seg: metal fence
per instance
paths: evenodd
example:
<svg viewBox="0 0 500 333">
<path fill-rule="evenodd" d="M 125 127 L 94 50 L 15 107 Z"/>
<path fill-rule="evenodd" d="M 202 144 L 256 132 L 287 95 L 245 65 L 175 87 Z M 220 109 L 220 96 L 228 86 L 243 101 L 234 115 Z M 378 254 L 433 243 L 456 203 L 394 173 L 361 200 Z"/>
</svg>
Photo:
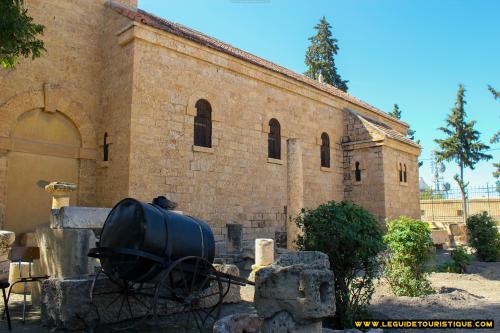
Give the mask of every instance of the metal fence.
<svg viewBox="0 0 500 333">
<path fill-rule="evenodd" d="M 420 199 L 421 219 L 438 225 L 443 224 L 459 223 L 463 222 L 464 209 L 460 189 L 440 190 L 438 191 L 430 189 L 425 189 L 420 192 Z M 500 189 L 495 186 L 484 186 L 482 187 L 473 187 L 467 188 L 466 194 L 467 200 L 467 211 L 469 215 L 480 213 L 485 211 L 496 220 L 500 226 Z"/>
</svg>

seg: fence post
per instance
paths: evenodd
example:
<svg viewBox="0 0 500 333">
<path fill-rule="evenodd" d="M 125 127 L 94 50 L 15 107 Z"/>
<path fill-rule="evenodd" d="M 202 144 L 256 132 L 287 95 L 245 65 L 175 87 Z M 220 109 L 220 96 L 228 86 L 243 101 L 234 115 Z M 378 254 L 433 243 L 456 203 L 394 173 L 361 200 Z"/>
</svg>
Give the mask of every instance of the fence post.
<svg viewBox="0 0 500 333">
<path fill-rule="evenodd" d="M 431 204 L 432 218 L 432 222 L 435 226 L 436 225 L 435 221 L 434 212 L 434 195 L 431 191 Z"/>
<path fill-rule="evenodd" d="M 487 183 L 487 201 L 488 211 L 488 215 L 492 216 L 491 215 L 491 211 L 490 200 L 489 187 L 489 183 Z"/>
</svg>

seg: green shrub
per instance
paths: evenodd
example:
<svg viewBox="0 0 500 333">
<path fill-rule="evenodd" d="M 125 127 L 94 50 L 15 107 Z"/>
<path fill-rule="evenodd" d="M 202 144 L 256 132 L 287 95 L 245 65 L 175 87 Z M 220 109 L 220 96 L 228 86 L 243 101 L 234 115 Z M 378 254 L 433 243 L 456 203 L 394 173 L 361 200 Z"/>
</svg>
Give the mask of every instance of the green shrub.
<svg viewBox="0 0 500 333">
<path fill-rule="evenodd" d="M 398 219 L 387 222 L 387 233 L 383 239 L 388 246 L 388 258 L 385 273 L 388 281 L 394 293 L 398 296 L 409 296 L 414 297 L 433 293 L 431 285 L 427 278 L 428 274 L 425 269 L 425 264 L 434 253 L 434 249 L 431 237 L 431 231 L 428 224 L 419 220 L 414 220 L 407 217 L 401 217 Z"/>
<path fill-rule="evenodd" d="M 452 250 L 451 254 L 451 260 L 444 263 L 441 267 L 441 271 L 453 273 L 457 273 L 461 274 L 466 272 L 466 267 L 470 264 L 471 260 L 471 255 L 467 253 L 467 252 L 463 246 L 459 246 Z"/>
<path fill-rule="evenodd" d="M 484 261 L 497 261 L 500 257 L 500 235 L 496 226 L 495 222 L 492 217 L 487 214 L 487 212 L 484 212 L 469 216 L 467 222 L 467 229 L 470 246 L 476 249 L 476 253 L 479 260 Z"/>
<path fill-rule="evenodd" d="M 300 250 L 314 250 L 324 252 L 329 256 L 330 266 L 335 276 L 336 313 L 330 325 L 337 328 L 343 328 L 352 327 L 354 319 L 359 319 L 366 315 L 366 308 L 374 291 L 373 282 L 378 274 L 380 260 L 378 255 L 383 249 L 382 232 L 375 217 L 363 208 L 353 203 L 345 201 L 339 202 L 332 201 L 311 210 L 304 210 L 295 220 L 297 224 L 303 231 L 303 235 L 298 237 L 297 244 Z"/>
</svg>

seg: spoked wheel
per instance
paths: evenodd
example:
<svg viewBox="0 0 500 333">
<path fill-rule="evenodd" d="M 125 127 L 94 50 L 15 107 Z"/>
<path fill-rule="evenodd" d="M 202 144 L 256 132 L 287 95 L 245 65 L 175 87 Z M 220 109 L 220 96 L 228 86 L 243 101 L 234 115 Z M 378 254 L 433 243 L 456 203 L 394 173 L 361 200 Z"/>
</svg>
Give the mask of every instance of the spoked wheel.
<svg viewBox="0 0 500 333">
<path fill-rule="evenodd" d="M 152 314 L 155 284 L 138 283 L 112 278 L 103 271 L 101 269 L 96 275 L 93 281 L 90 294 L 91 302 L 97 311 L 101 323 L 114 323 L 127 320 L 141 318 L 146 318 Z"/>
<path fill-rule="evenodd" d="M 201 257 L 185 257 L 178 260 L 169 265 L 168 269 L 164 271 L 158 284 L 155 294 L 153 314 L 156 316 L 165 314 L 176 321 L 172 323 L 175 327 L 175 331 L 184 333 L 193 332 L 212 332 L 212 328 L 215 322 L 219 317 L 222 305 L 223 297 L 223 287 L 220 275 L 215 269 L 211 263 L 202 258 Z"/>
</svg>

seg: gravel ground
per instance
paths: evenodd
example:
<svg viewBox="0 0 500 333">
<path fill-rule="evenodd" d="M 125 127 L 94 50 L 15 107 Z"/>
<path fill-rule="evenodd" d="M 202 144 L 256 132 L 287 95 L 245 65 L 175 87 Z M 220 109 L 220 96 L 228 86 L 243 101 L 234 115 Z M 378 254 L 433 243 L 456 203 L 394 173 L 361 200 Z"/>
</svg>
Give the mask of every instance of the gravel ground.
<svg viewBox="0 0 500 333">
<path fill-rule="evenodd" d="M 464 319 L 495 319 L 496 329 L 482 330 L 482 332 L 500 332 L 500 262 L 491 263 L 473 262 L 469 269 L 467 274 L 439 273 L 433 273 L 429 276 L 433 286 L 438 293 L 422 297 L 395 297 L 386 282 L 381 280 L 377 285 L 370 309 L 375 319 L 453 319 L 457 320 Z M 472 332 L 472 330 L 425 330 L 425 332 Z M 404 332 L 415 332 L 423 330 L 404 330 Z M 403 332 L 403 330 L 393 330 L 390 332 Z M 481 330 L 474 330 L 474 332 L 481 332 Z"/>
</svg>

